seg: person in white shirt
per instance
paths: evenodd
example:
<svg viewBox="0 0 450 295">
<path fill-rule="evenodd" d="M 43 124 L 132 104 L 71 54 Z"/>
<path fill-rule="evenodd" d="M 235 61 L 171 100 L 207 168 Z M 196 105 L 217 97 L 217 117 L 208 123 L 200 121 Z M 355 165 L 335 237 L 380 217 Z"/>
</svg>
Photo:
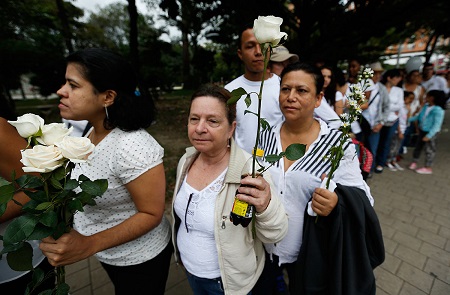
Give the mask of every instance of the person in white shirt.
<svg viewBox="0 0 450 295">
<path fill-rule="evenodd" d="M 380 132 L 380 139 L 375 160 L 375 173 L 382 173 L 384 168 L 386 165 L 392 139 L 399 125 L 399 113 L 404 105 L 404 92 L 402 88 L 395 86 L 401 81 L 402 77 L 400 71 L 397 69 L 390 69 L 383 74 L 381 82 L 386 88 L 386 89 L 389 94 L 389 113 L 386 120 L 383 125 Z"/>
<path fill-rule="evenodd" d="M 72 120 L 87 120 L 93 127 L 87 136 L 96 147 L 85 163 L 78 164 L 72 171 L 71 178 L 77 179 L 82 174 L 93 180 L 107 178 L 109 187 L 102 196 L 95 200 L 97 204 L 93 206 L 86 205 L 83 212 L 77 212 L 74 217 L 74 229 L 55 240 L 51 236 L 42 240 L 40 247 L 52 266 L 60 266 L 74 263 L 95 255 L 108 274 L 114 286 L 116 295 L 133 294 L 146 294 L 150 288 L 153 294 L 164 294 L 173 248 L 170 242 L 171 231 L 169 222 L 164 213 L 165 203 L 165 176 L 163 162 L 164 150 L 158 143 L 145 129 L 150 126 L 154 118 L 154 107 L 151 99 L 137 91 L 137 78 L 131 64 L 118 54 L 105 49 L 91 48 L 72 53 L 67 57 L 66 82 L 57 92 L 61 99 L 59 105 L 61 117 Z"/>
<path fill-rule="evenodd" d="M 422 71 L 422 80 L 421 84 L 425 89 L 426 94 L 428 92 L 431 90 L 440 90 L 445 92 L 443 93 L 447 93 L 447 81 L 443 77 L 436 75 L 435 74 L 434 68 L 433 64 L 429 63 L 424 63 Z"/>
<path fill-rule="evenodd" d="M 303 225 L 305 213 L 311 216 L 329 216 L 337 205 L 338 199 L 337 195 L 332 188 L 328 189 L 323 188 L 325 175 L 330 173 L 331 163 L 327 156 L 330 148 L 337 146 L 341 135 L 340 131 L 329 128 L 325 122 L 320 119 L 314 117 L 314 111 L 320 104 L 323 98 L 322 87 L 324 81 L 321 72 L 317 67 L 304 63 L 294 63 L 286 67 L 281 77 L 280 104 L 285 120 L 281 123 L 262 132 L 259 147 L 268 155 L 278 154 L 286 149 L 291 143 L 301 143 L 306 145 L 306 153 L 297 160 L 293 161 L 283 158 L 268 169 L 274 182 L 277 193 L 281 200 L 289 217 L 288 233 L 284 239 L 275 244 L 265 244 L 267 256 L 265 269 L 257 285 L 257 290 L 264 293 L 251 292 L 255 294 L 270 294 L 276 284 L 275 277 L 279 272 L 278 267 L 286 268 L 290 283 L 299 276 L 295 269 L 295 264 L 299 254 L 303 239 Z M 334 175 L 332 180 L 336 183 L 361 189 L 367 197 L 368 201 L 373 205 L 373 199 L 368 186 L 362 177 L 358 158 L 356 154 L 355 145 L 348 141 L 344 146 L 344 154 Z M 300 294 L 294 292 L 290 290 L 291 294 Z"/>
<path fill-rule="evenodd" d="M 260 46 L 253 32 L 253 28 L 247 28 L 241 32 L 237 53 L 244 65 L 245 70 L 244 74 L 227 84 L 225 88 L 231 92 L 235 89 L 242 87 L 246 92 L 250 94 L 251 104 L 248 108 L 243 98 L 239 99 L 236 105 L 237 116 L 236 118 L 237 124 L 234 137 L 237 145 L 251 154 L 255 144 L 255 139 L 254 130 L 257 130 L 258 120 L 256 116 L 249 113 L 245 114 L 246 109 L 257 114 L 258 102 L 257 94 L 258 95 L 263 75 L 265 80 L 264 82 L 261 112 L 261 118 L 265 118 L 271 127 L 282 121 L 282 114 L 279 107 L 278 97 L 280 88 L 279 84 L 280 82 L 279 78 L 276 74 L 268 72 L 264 74 L 264 58 L 262 54 Z"/>
</svg>

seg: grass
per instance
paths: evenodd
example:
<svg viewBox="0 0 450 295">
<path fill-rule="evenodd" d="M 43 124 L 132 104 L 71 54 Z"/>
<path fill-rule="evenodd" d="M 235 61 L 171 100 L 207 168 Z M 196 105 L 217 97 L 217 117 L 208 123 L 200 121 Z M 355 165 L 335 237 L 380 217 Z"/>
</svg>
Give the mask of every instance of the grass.
<svg viewBox="0 0 450 295">
<path fill-rule="evenodd" d="M 187 134 L 187 120 L 190 98 L 193 91 L 189 90 L 181 90 L 168 93 L 162 93 L 155 102 L 158 113 L 156 122 L 146 130 L 164 147 L 165 152 L 164 161 L 166 176 L 166 202 L 170 203 L 172 199 L 175 183 L 176 169 L 178 161 L 184 153 L 186 147 L 190 146 Z M 44 119 L 46 123 L 57 122 L 61 122 L 61 118 L 59 114 L 58 105 L 59 99 L 51 99 L 45 100 L 31 99 L 25 100 L 16 100 L 16 109 L 19 116 L 26 113 L 34 113 L 39 115 Z"/>
</svg>

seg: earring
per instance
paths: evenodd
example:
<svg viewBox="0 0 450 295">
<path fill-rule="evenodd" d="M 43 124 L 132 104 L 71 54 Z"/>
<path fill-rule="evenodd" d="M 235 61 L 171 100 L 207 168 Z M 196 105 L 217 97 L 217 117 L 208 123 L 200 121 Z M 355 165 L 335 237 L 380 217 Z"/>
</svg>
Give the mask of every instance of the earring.
<svg viewBox="0 0 450 295">
<path fill-rule="evenodd" d="M 228 141 L 227 147 L 229 148 L 231 145 L 231 138 L 229 138 Z"/>
<path fill-rule="evenodd" d="M 106 104 L 104 106 L 106 114 L 106 119 L 109 120 L 109 116 Z"/>
</svg>

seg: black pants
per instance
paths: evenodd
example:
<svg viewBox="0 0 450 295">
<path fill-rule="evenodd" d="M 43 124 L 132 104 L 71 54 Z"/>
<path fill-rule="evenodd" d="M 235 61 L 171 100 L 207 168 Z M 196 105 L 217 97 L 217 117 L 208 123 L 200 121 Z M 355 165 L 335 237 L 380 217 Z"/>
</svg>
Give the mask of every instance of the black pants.
<svg viewBox="0 0 450 295">
<path fill-rule="evenodd" d="M 264 268 L 262 273 L 256 284 L 252 290 L 252 295 L 265 295 L 284 294 L 288 294 L 287 290 L 280 290 L 280 281 L 283 276 L 283 270 L 286 269 L 288 276 L 289 281 L 295 280 L 297 276 L 295 272 L 295 263 L 290 263 L 279 266 L 279 257 L 276 255 L 272 255 L 272 261 L 270 258 L 270 254 L 266 253 L 266 258 Z"/>
<path fill-rule="evenodd" d="M 101 263 L 114 285 L 116 295 L 121 295 L 160 294 L 164 294 L 169 271 L 171 256 L 173 252 L 173 247 L 170 241 L 166 247 L 162 252 L 152 259 L 146 262 L 137 265 L 123 266 L 115 266 L 103 263 Z"/>
<path fill-rule="evenodd" d="M 28 284 L 32 281 L 32 272 L 28 272 L 28 273 L 19 278 L 9 282 L 0 284 L 0 294 L 17 295 L 24 295 Z M 52 290 L 55 286 L 55 277 L 56 276 L 52 275 L 35 289 L 36 290 L 30 294 L 38 294 L 43 291 L 48 289 Z M 49 264 L 47 258 L 43 258 L 45 259 L 35 268 L 39 268 L 44 271 L 45 275 L 52 271 L 54 271 L 54 267 Z M 5 255 L 3 259 L 6 259 Z"/>
</svg>

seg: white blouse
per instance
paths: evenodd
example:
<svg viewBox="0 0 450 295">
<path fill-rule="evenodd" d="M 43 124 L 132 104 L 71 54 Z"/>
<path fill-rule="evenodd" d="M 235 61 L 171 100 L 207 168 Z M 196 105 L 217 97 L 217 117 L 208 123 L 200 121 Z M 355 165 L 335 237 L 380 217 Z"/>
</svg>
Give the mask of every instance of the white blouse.
<svg viewBox="0 0 450 295">
<path fill-rule="evenodd" d="M 199 191 L 189 185 L 186 180 L 186 176 L 175 199 L 174 208 L 176 215 L 180 218 L 181 222 L 177 234 L 177 242 L 180 253 L 181 261 L 188 272 L 198 277 L 212 279 L 217 278 L 221 276 L 215 239 L 214 228 L 215 219 L 214 215 L 216 198 L 223 185 L 227 169 L 225 169 L 214 181 L 201 191 Z"/>
<path fill-rule="evenodd" d="M 128 132 L 115 128 L 96 146 L 87 163 L 77 164 L 72 173 L 71 178 L 77 179 L 79 175 L 83 174 L 92 180 L 101 179 L 108 179 L 108 189 L 102 196 L 95 199 L 97 205 L 93 206 L 88 205 L 84 206 L 84 212 L 76 212 L 74 219 L 74 228 L 83 235 L 89 236 L 115 226 L 137 213 L 136 207 L 125 185 L 149 170 L 162 163 L 164 150 L 146 130 L 140 130 Z M 136 239 L 97 253 L 98 260 L 107 264 L 121 266 L 140 264 L 153 258 L 163 251 L 170 239 L 170 225 L 166 217 L 163 217 L 161 223 L 154 229 Z"/>
</svg>

